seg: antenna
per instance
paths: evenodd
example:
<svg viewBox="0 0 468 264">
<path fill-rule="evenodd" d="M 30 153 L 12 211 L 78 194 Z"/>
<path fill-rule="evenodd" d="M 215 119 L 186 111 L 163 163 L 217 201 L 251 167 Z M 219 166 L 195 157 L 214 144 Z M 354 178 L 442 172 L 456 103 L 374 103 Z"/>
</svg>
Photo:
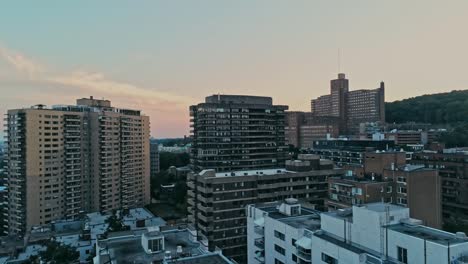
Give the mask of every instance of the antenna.
<svg viewBox="0 0 468 264">
<path fill-rule="evenodd" d="M 341 73 L 341 48 L 338 48 L 338 73 Z"/>
</svg>

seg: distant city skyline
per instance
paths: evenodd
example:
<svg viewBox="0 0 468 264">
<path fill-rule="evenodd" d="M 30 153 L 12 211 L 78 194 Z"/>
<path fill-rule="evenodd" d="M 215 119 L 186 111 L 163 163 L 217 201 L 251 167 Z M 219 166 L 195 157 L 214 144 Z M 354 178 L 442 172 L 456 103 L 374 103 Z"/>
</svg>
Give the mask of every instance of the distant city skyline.
<svg viewBox="0 0 468 264">
<path fill-rule="evenodd" d="M 204 0 L 195 2 L 171 1 L 112 2 L 104 1 L 57 2 L 53 4 L 30 2 L 18 2 L 4 3 L 0 12 L 0 110 L 3 115 L 9 109 L 27 107 L 41 103 L 50 106 L 63 103 L 74 104 L 76 98 L 91 97 L 109 99 L 116 106 L 140 109 L 151 118 L 151 135 L 157 138 L 181 137 L 189 134 L 189 106 L 213 94 L 237 94 L 271 96 L 275 104 L 289 105 L 290 110 L 310 111 L 310 99 L 329 93 L 329 81 L 335 78 L 338 71 L 344 72 L 349 77 L 351 90 L 376 88 L 379 81 L 385 81 L 387 102 L 420 95 L 468 88 L 468 77 L 465 63 L 468 59 L 468 37 L 466 33 L 468 2 L 461 0 L 447 2 L 415 0 L 376 1 L 362 0 L 344 2 L 320 1 L 224 1 Z M 338 70 L 338 50 L 341 50 L 341 66 Z"/>
</svg>

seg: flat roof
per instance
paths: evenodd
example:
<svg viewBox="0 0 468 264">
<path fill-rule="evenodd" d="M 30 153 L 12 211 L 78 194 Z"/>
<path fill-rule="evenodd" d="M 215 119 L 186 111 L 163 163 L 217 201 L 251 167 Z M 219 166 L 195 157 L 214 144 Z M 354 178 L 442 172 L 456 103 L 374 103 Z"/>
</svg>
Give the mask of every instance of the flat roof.
<svg viewBox="0 0 468 264">
<path fill-rule="evenodd" d="M 215 173 L 216 177 L 223 177 L 238 176 L 242 176 L 263 175 L 274 175 L 282 173 L 282 174 L 287 173 L 294 173 L 296 172 L 286 170 L 285 168 L 275 168 L 273 169 L 250 170 L 234 171 L 230 172 L 221 172 Z M 203 172 L 199 173 L 202 174 Z"/>
<path fill-rule="evenodd" d="M 288 216 L 280 212 L 278 207 L 283 203 L 281 202 L 276 202 L 272 203 L 268 203 L 255 205 L 255 207 L 263 211 L 268 213 L 268 217 L 279 221 L 293 227 L 298 228 L 306 228 L 310 230 L 314 231 L 320 228 L 320 212 L 303 206 L 301 204 L 301 214 L 299 215 Z"/>
<path fill-rule="evenodd" d="M 219 254 L 215 253 L 216 254 L 202 255 L 193 257 L 189 257 L 181 259 L 178 259 L 173 261 L 174 263 L 183 264 L 227 264 L 234 263 Z M 168 262 L 172 264 L 172 261 Z"/>
<path fill-rule="evenodd" d="M 371 211 L 378 212 L 386 212 L 387 210 L 391 212 L 393 211 L 408 210 L 406 209 L 408 208 L 389 203 L 385 203 L 380 202 L 376 203 L 371 203 L 360 206 L 358 207 L 363 207 Z"/>
<path fill-rule="evenodd" d="M 387 227 L 391 230 L 397 232 L 429 241 L 437 243 L 443 245 L 448 245 L 449 242 L 450 245 L 463 243 L 468 243 L 468 238 L 459 237 L 452 233 L 447 232 L 419 225 L 417 226 L 411 226 L 404 224 L 398 224 Z"/>
<path fill-rule="evenodd" d="M 194 242 L 190 239 L 191 233 L 187 230 L 170 230 L 172 231 L 162 232 L 164 239 L 164 244 L 165 248 L 162 252 L 151 254 L 147 254 L 144 250 L 141 243 L 141 235 L 138 235 L 138 231 L 132 235 L 131 232 L 122 232 L 119 237 L 118 234 L 112 234 L 109 238 L 111 239 L 99 241 L 99 246 L 107 249 L 112 260 L 114 260 L 118 263 L 151 263 L 152 261 L 164 259 L 166 252 L 169 251 L 173 254 L 176 254 L 177 246 L 182 246 L 182 252 L 181 256 L 194 256 L 203 254 L 200 243 Z"/>
</svg>

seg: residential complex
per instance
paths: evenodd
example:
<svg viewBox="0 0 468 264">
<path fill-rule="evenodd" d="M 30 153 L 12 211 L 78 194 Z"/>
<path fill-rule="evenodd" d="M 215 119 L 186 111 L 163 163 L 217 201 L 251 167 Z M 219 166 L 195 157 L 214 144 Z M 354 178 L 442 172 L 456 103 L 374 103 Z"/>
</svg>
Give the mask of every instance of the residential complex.
<svg viewBox="0 0 468 264">
<path fill-rule="evenodd" d="M 9 110 L 6 116 L 6 169 L 8 188 L 8 230 L 10 235 L 25 235 L 32 227 L 43 225 L 58 219 L 74 219 L 86 212 L 109 212 L 115 209 L 140 207 L 150 202 L 150 194 L 149 177 L 150 173 L 149 118 L 141 114 L 140 110 L 123 109 L 112 107 L 109 100 L 97 100 L 92 98 L 78 99 L 75 106 L 61 105 L 48 109 L 41 105 L 29 108 Z"/>
<path fill-rule="evenodd" d="M 436 228 L 442 228 L 441 188 L 439 176 L 437 170 L 424 168 L 423 166 L 406 165 L 399 167 L 383 167 L 383 179 L 373 180 L 368 178 L 344 177 L 331 177 L 328 179 L 329 183 L 329 196 L 327 200 L 328 209 L 332 211 L 366 203 L 381 202 L 391 203 L 410 208 L 411 213 L 411 217 L 422 220 L 425 225 Z"/>
<path fill-rule="evenodd" d="M 318 117 L 313 115 L 312 113 L 300 112 L 294 111 L 296 112 L 286 112 L 286 128 L 285 126 L 286 143 L 299 148 L 310 148 L 315 140 L 324 139 L 328 137 L 339 137 L 339 119 L 334 117 Z"/>
<path fill-rule="evenodd" d="M 311 112 L 316 116 L 323 116 L 336 117 L 340 119 L 340 134 L 358 134 L 361 123 L 374 122 L 385 122 L 385 89 L 383 81 L 377 89 L 369 90 L 361 90 L 349 91 L 349 80 L 345 78 L 345 73 L 338 73 L 338 79 L 331 80 L 330 87 L 330 94 L 319 97 L 311 101 Z"/>
<path fill-rule="evenodd" d="M 315 140 L 313 144 L 312 148 L 308 149 L 307 152 L 318 155 L 323 159 L 333 160 L 338 166 L 352 165 L 350 166 L 362 166 L 364 162 L 365 153 L 371 151 L 386 151 L 394 149 L 395 146 L 393 141 L 387 140 L 371 140 L 367 139 L 363 140 L 352 140 L 345 138 L 341 139 L 337 139 Z"/>
<path fill-rule="evenodd" d="M 311 247 L 310 240 L 314 231 L 320 230 L 320 212 L 303 206 L 295 199 L 290 198 L 285 200 L 276 202 L 255 204 L 247 206 L 247 226 L 248 264 L 271 263 L 298 263 L 300 264 L 311 263 Z"/>
<path fill-rule="evenodd" d="M 299 155 L 298 160 L 286 161 L 286 166 L 282 168 L 223 172 L 217 172 L 213 170 L 207 170 L 197 173 L 189 173 L 187 182 L 188 188 L 188 201 L 189 221 L 208 241 L 209 247 L 212 251 L 215 247 L 221 248 L 226 256 L 233 257 L 243 263 L 246 259 L 247 250 L 245 206 L 252 203 L 277 201 L 287 198 L 296 198 L 307 202 L 318 209 L 324 209 L 324 201 L 327 196 L 328 185 L 327 178 L 344 174 L 342 170 L 333 168 L 333 164 L 329 161 L 321 160 L 315 155 Z"/>
<path fill-rule="evenodd" d="M 247 207 L 247 230 L 249 250 L 248 254 L 249 264 L 272 263 L 327 263 L 336 264 L 340 263 L 359 264 L 365 263 L 372 264 L 409 264 L 467 263 L 468 258 L 468 239 L 464 233 L 452 234 L 422 225 L 421 221 L 410 217 L 410 209 L 390 204 L 380 203 L 374 203 L 357 206 L 342 210 L 320 214 L 299 204 L 293 200 L 288 200 L 280 204 L 263 204 L 251 205 Z"/>
<path fill-rule="evenodd" d="M 176 263 L 180 264 L 199 263 L 228 264 L 235 264 L 219 252 L 211 253 L 196 239 L 196 233 L 191 230 L 164 226 L 161 227 L 157 226 L 141 230 L 128 231 L 115 233 L 105 238 L 97 240 L 96 249 L 97 254 L 93 260 L 93 264 L 119 263 L 144 263 L 165 264 Z"/>
<path fill-rule="evenodd" d="M 205 102 L 190 107 L 191 122 L 193 142 L 191 150 L 191 164 L 196 172 L 206 169 L 213 169 L 219 172 L 228 172 L 236 170 L 242 170 L 283 167 L 286 158 L 287 148 L 285 141 L 285 111 L 289 107 L 280 105 L 273 105 L 271 97 L 229 95 L 214 95 L 206 97 Z"/>
<path fill-rule="evenodd" d="M 413 154 L 413 158 L 410 162 L 413 164 L 419 164 L 429 168 L 438 169 L 441 180 L 441 187 L 442 203 L 443 217 L 445 222 L 464 222 L 468 217 L 468 152 L 464 151 L 458 151 L 454 149 L 452 150 L 446 150 L 440 153 L 436 152 L 428 151 Z"/>
</svg>

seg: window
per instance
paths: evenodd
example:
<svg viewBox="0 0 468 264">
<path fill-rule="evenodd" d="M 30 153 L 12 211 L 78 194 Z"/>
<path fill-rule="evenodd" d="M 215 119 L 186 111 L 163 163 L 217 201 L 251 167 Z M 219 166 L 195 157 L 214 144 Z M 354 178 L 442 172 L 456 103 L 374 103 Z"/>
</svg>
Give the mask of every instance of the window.
<svg viewBox="0 0 468 264">
<path fill-rule="evenodd" d="M 273 263 L 278 264 L 283 264 L 285 263 L 275 258 L 275 262 Z"/>
<path fill-rule="evenodd" d="M 285 255 L 285 249 L 275 244 L 275 248 L 274 246 L 276 252 L 280 253 L 281 255 Z"/>
<path fill-rule="evenodd" d="M 277 238 L 278 238 L 283 241 L 285 240 L 285 236 L 284 234 L 280 232 L 275 230 L 274 232 L 274 236 Z"/>
<path fill-rule="evenodd" d="M 324 253 L 321 254 L 322 261 L 328 264 L 336 264 L 338 263 L 337 259 L 334 258 Z"/>
<path fill-rule="evenodd" d="M 292 239 L 292 246 L 294 246 L 295 248 L 296 239 Z"/>
<path fill-rule="evenodd" d="M 291 207 L 291 215 L 295 216 L 293 215 L 299 215 L 299 206 L 293 206 L 295 207 Z"/>
<path fill-rule="evenodd" d="M 297 261 L 297 256 L 294 254 L 292 254 L 292 261 L 296 263 Z"/>
<path fill-rule="evenodd" d="M 355 195 L 362 195 L 362 189 L 360 188 L 352 188 L 352 194 Z"/>
<path fill-rule="evenodd" d="M 398 253 L 397 257 L 399 262 L 406 264 L 408 263 L 407 253 L 407 249 L 403 248 L 398 246 L 397 249 L 397 255 Z"/>
<path fill-rule="evenodd" d="M 397 204 L 404 205 L 406 206 L 407 204 L 407 199 L 399 197 L 397 199 Z"/>
<path fill-rule="evenodd" d="M 148 240 L 148 249 L 153 252 L 158 252 L 162 250 L 163 250 L 163 239 L 155 239 L 151 240 Z"/>
<path fill-rule="evenodd" d="M 398 187 L 398 193 L 406 194 L 407 192 L 407 188 L 403 187 Z"/>
<path fill-rule="evenodd" d="M 406 178 L 405 177 L 401 177 L 401 176 L 397 178 L 397 182 L 404 183 L 406 183 Z"/>
</svg>

